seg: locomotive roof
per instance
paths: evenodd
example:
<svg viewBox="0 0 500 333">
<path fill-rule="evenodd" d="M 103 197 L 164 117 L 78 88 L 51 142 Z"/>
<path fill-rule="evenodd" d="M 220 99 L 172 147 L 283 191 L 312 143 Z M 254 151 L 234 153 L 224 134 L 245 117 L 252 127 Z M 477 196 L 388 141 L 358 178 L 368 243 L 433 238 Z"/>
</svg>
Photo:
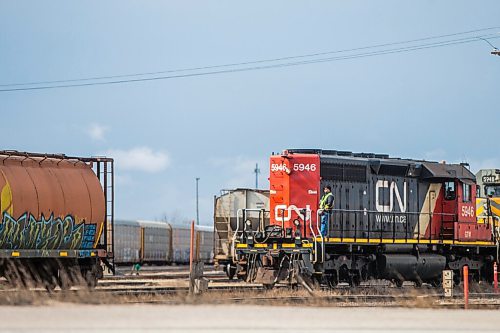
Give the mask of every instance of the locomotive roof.
<svg viewBox="0 0 500 333">
<path fill-rule="evenodd" d="M 383 169 L 391 168 L 394 172 L 396 168 L 403 169 L 405 175 L 412 177 L 419 177 L 423 179 L 457 179 L 474 181 L 476 179 L 474 174 L 467 168 L 468 164 L 450 164 L 431 161 L 408 159 L 391 157 L 387 154 L 363 153 L 355 153 L 347 151 L 312 149 L 289 149 L 284 151 L 284 155 L 297 153 L 304 154 L 318 154 L 322 160 L 327 163 L 331 161 L 332 163 L 347 162 L 350 164 L 369 165 L 374 173 L 378 174 Z"/>
</svg>

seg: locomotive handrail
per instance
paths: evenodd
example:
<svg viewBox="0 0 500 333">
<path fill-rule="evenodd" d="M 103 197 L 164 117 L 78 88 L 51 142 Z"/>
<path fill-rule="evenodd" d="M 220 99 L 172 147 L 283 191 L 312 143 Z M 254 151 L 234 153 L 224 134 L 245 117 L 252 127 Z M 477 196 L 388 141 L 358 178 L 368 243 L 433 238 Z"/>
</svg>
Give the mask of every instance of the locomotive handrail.
<svg viewBox="0 0 500 333">
<path fill-rule="evenodd" d="M 246 213 L 247 211 L 250 212 L 259 212 L 259 229 L 260 228 L 264 220 L 265 209 L 250 208 L 246 208 L 244 209 L 239 209 Z M 245 229 L 242 231 L 246 231 L 246 222 L 243 227 Z M 260 213 L 262 213 L 262 217 L 261 219 L 261 215 Z M 238 217 L 238 213 L 237 211 L 237 215 Z M 257 230 L 260 231 L 262 230 Z"/>
<path fill-rule="evenodd" d="M 305 215 L 304 213 L 303 221 L 306 226 L 307 224 L 307 220 L 309 215 L 309 228 L 313 236 L 314 243 L 314 247 L 315 251 L 314 252 L 313 263 L 316 263 L 317 261 L 317 245 L 316 234 L 312 226 L 312 212 L 310 208 L 303 208 L 298 210 L 303 211 L 304 211 Z"/>
<path fill-rule="evenodd" d="M 338 212 L 363 213 L 369 213 L 390 214 L 397 214 L 402 213 L 400 214 L 419 215 L 432 215 L 449 216 L 453 216 L 457 214 L 453 213 L 438 213 L 418 212 L 382 212 L 374 210 L 366 210 L 348 209 L 350 210 L 344 209 L 332 209 L 328 211 L 334 212 Z"/>
<path fill-rule="evenodd" d="M 321 240 L 321 245 L 322 261 L 320 262 L 324 262 L 324 237 L 322 234 L 319 226 L 320 216 L 325 210 L 323 209 L 318 209 L 317 212 L 316 227 Z M 318 262 L 317 261 L 317 245 L 316 236 L 314 236 L 315 242 L 315 255 L 316 257 L 314 263 Z M 312 218 L 311 220 L 311 226 L 312 224 Z M 329 230 L 329 224 L 327 227 L 328 227 Z"/>
<path fill-rule="evenodd" d="M 233 263 L 236 263 L 239 258 L 237 257 L 237 253 L 235 248 L 235 244 L 237 236 L 239 231 L 240 223 L 240 214 L 241 212 L 243 218 L 245 214 L 248 210 L 248 212 L 259 212 L 259 220 L 260 218 L 260 212 L 265 213 L 265 209 L 250 208 L 246 208 L 244 209 L 238 209 L 236 213 L 236 229 L 233 234 L 232 236 L 231 249 Z M 243 232 L 247 231 L 246 230 L 246 221 L 244 221 Z M 263 213 L 262 220 L 264 219 L 264 215 Z"/>
</svg>

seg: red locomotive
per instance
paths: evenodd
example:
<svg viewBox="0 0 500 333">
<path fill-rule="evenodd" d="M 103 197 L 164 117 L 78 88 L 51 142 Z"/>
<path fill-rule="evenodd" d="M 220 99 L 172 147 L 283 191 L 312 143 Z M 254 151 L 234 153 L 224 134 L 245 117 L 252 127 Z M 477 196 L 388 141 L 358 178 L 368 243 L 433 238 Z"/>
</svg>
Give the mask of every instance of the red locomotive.
<svg viewBox="0 0 500 333">
<path fill-rule="evenodd" d="M 466 264 L 475 279 L 491 279 L 493 262 L 497 260 L 497 233 L 494 224 L 483 219 L 478 222 L 475 212 L 476 192 L 475 177 L 464 164 L 451 164 L 396 158 L 383 155 L 336 151 L 303 149 L 285 151 L 281 154 L 272 156 L 270 162 L 270 226 L 254 228 L 250 222 L 240 226 L 235 245 L 241 273 L 248 280 L 271 286 L 278 282 L 296 283 L 302 279 L 316 280 L 329 285 L 345 282 L 355 285 L 369 279 L 389 279 L 400 285 L 407 279 L 419 285 L 425 282 L 439 285 L 442 269 L 455 270 L 459 279 L 461 268 Z M 322 210 L 319 206 L 322 189 L 327 186 L 331 187 L 334 200 L 333 209 Z M 321 234 L 321 219 L 328 221 Z"/>
</svg>

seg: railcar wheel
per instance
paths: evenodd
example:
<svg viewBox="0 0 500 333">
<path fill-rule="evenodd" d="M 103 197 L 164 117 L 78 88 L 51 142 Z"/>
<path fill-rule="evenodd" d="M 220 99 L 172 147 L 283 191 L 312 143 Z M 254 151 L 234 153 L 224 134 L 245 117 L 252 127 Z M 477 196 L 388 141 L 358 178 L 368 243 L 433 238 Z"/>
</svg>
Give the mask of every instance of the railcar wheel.
<svg viewBox="0 0 500 333">
<path fill-rule="evenodd" d="M 74 276 L 73 271 L 70 267 L 63 267 L 59 269 L 59 272 L 57 282 L 61 290 L 70 290 L 73 285 L 74 285 L 75 279 L 76 277 Z"/>
<path fill-rule="evenodd" d="M 399 288 L 402 288 L 404 283 L 404 280 L 400 279 L 395 279 L 397 280 L 394 280 L 395 285 Z"/>
<path fill-rule="evenodd" d="M 48 292 L 52 292 L 56 288 L 58 284 L 57 283 L 53 277 L 51 277 L 48 279 L 43 281 L 44 287 Z"/>
<path fill-rule="evenodd" d="M 96 274 L 91 270 L 82 270 L 82 275 L 85 282 L 88 288 L 92 289 L 96 287 L 98 283 L 98 278 Z"/>
</svg>

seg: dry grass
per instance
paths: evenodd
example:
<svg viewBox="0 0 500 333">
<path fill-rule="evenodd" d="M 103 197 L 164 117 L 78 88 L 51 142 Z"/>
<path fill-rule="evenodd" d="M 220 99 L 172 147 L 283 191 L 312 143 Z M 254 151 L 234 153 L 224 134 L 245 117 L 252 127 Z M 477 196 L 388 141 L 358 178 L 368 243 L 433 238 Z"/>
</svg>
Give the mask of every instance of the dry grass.
<svg viewBox="0 0 500 333">
<path fill-rule="evenodd" d="M 0 279 L 0 305 L 28 305 L 41 306 L 64 303 L 93 304 L 168 304 L 172 305 L 233 304 L 283 306 L 343 307 L 388 307 L 431 308 L 440 307 L 444 305 L 461 307 L 461 300 L 444 301 L 439 297 L 440 289 L 407 287 L 401 288 L 392 288 L 388 286 L 376 286 L 368 288 L 323 290 L 315 290 L 313 295 L 303 288 L 294 289 L 286 288 L 276 288 L 272 290 L 255 290 L 241 289 L 209 291 L 203 294 L 194 296 L 188 294 L 185 289 L 166 293 L 118 294 L 100 289 L 94 290 L 82 287 L 77 288 L 67 291 L 63 291 L 58 288 L 53 292 L 48 292 L 41 288 L 13 289 Z M 476 292 L 488 292 L 492 288 L 488 286 L 474 285 L 470 290 Z M 185 285 L 185 280 L 169 281 L 174 284 Z"/>
</svg>

